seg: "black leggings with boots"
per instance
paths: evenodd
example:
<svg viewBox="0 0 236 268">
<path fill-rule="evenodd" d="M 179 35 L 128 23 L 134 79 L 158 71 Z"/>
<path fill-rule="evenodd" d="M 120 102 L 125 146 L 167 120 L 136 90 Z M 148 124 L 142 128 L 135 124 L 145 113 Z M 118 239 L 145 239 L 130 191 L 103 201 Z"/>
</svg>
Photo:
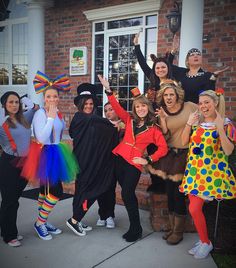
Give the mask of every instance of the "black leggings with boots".
<svg viewBox="0 0 236 268">
<path fill-rule="evenodd" d="M 166 182 L 166 186 L 168 201 L 168 207 L 169 213 L 174 213 L 178 215 L 186 215 L 187 213 L 185 201 L 185 195 L 179 191 L 179 185 L 181 184 L 181 180 L 180 182 L 175 182 L 171 180 L 167 179 Z"/>
</svg>

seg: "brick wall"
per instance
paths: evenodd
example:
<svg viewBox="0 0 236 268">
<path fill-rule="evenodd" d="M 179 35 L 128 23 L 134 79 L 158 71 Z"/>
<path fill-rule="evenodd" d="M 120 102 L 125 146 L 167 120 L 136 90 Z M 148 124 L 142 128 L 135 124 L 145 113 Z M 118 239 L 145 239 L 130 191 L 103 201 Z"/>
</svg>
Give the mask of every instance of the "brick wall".
<svg viewBox="0 0 236 268">
<path fill-rule="evenodd" d="M 203 67 L 205 70 L 212 71 L 222 69 L 223 66 L 228 66 L 231 68 L 224 72 L 219 78 L 216 85 L 218 87 L 223 87 L 225 91 L 227 105 L 226 106 L 226 111 L 228 116 L 236 121 L 236 4 L 235 0 L 204 0 L 204 7 L 203 50 Z M 159 15 L 159 19 L 158 23 L 159 27 L 158 38 L 158 56 L 165 54 L 167 48 L 171 48 L 172 38 L 172 34 L 169 32 L 166 18 L 166 14 L 173 8 L 173 1 L 169 0 L 165 0 Z M 181 6 L 181 1 L 177 1 Z M 194 35 L 194 28 L 193 33 Z"/>
<path fill-rule="evenodd" d="M 232 118 L 236 119 L 236 2 L 233 0 L 205 0 L 204 17 L 204 34 L 209 37 L 209 41 L 205 41 L 203 45 L 204 51 L 204 64 L 210 71 L 222 68 L 222 64 L 230 67 L 230 69 L 220 76 L 217 85 L 219 87 L 223 87 L 226 92 L 227 110 L 227 114 Z"/>
<path fill-rule="evenodd" d="M 47 11 L 45 15 L 45 72 L 51 77 L 55 77 L 61 73 L 65 73 L 69 74 L 69 51 L 70 47 L 81 46 L 86 46 L 88 50 L 88 74 L 83 76 L 74 76 L 70 77 L 72 87 L 72 91 L 61 96 L 62 101 L 60 101 L 60 109 L 64 116 L 68 126 L 72 118 L 74 113 L 76 110 L 73 104 L 73 100 L 76 95 L 76 90 L 78 83 L 91 82 L 92 42 L 92 23 L 86 19 L 86 17 L 82 11 L 98 8 L 106 7 L 114 5 L 123 4 L 134 2 L 138 2 L 133 0 L 108 0 L 104 1 L 94 0 L 79 1 L 73 0 L 61 1 L 55 1 L 55 6 Z"/>
<path fill-rule="evenodd" d="M 76 89 L 78 82 L 91 82 L 92 28 L 92 23 L 88 21 L 83 13 L 84 10 L 92 9 L 127 3 L 137 2 L 133 0 L 117 0 L 97 1 L 93 0 L 81 1 L 70 0 L 66 1 L 60 1 L 55 1 L 55 7 L 47 10 L 45 18 L 45 57 L 46 73 L 53 77 L 64 72 L 69 74 L 69 48 L 75 46 L 86 46 L 88 49 L 88 74 L 84 76 L 74 77 L 70 77 L 71 83 L 73 88 L 71 92 L 62 96 L 60 108 L 68 125 L 75 111 L 73 104 L 73 99 L 76 94 Z M 203 61 L 205 70 L 213 71 L 222 68 L 223 63 L 231 68 L 220 76 L 216 87 L 222 87 L 226 89 L 227 113 L 230 117 L 236 117 L 236 5 L 234 0 L 205 0 L 204 15 L 204 27 L 203 31 L 206 40 L 203 44 Z M 169 30 L 167 22 L 166 15 L 173 7 L 173 0 L 165 0 L 159 13 L 158 20 L 159 29 L 158 34 L 158 49 L 157 54 L 162 55 L 166 52 L 166 48 L 170 48 L 172 41 L 172 35 Z M 178 1 L 181 7 L 181 1 Z"/>
</svg>

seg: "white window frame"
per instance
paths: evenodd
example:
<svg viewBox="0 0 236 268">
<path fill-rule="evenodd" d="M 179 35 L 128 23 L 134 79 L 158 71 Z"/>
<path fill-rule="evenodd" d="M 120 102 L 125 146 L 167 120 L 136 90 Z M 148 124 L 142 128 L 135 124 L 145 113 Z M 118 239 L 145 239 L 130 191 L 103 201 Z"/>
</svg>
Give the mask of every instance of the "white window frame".
<svg viewBox="0 0 236 268">
<path fill-rule="evenodd" d="M 13 59 L 12 54 L 12 31 L 13 25 L 21 24 L 25 23 L 28 24 L 28 19 L 26 16 L 25 18 L 9 19 L 0 22 L 0 27 L 8 27 L 8 50 L 9 60 L 9 64 L 11 67 L 9 71 L 9 85 L 0 85 L 0 94 L 2 94 L 10 90 L 16 91 L 16 92 L 21 95 L 26 93 L 24 92 L 27 92 L 28 85 L 27 84 L 23 85 L 21 84 L 17 85 L 13 85 L 12 82 L 12 63 Z"/>
<path fill-rule="evenodd" d="M 140 47 L 145 57 L 145 47 L 146 33 L 146 29 L 155 27 L 158 31 L 158 14 L 154 12 L 150 13 L 146 13 L 141 15 L 140 14 L 127 16 L 118 17 L 113 19 L 110 18 L 105 20 L 101 20 L 93 21 L 92 28 L 92 55 L 94 55 L 95 49 L 95 35 L 103 34 L 104 36 L 104 61 L 103 65 L 104 75 L 107 79 L 108 75 L 108 68 L 107 64 L 108 60 L 108 43 L 109 37 L 115 35 L 130 34 L 137 33 L 142 29 L 140 33 L 139 39 Z M 112 29 L 107 29 L 108 22 L 114 20 L 116 20 L 131 19 L 136 17 L 142 17 L 143 19 L 143 25 L 128 27 Z M 145 78 L 143 72 L 139 66 L 138 77 L 138 86 L 141 92 L 143 93 L 144 89 L 144 80 Z M 153 16 L 151 15 L 155 15 L 157 16 L 157 20 L 156 24 L 150 25 L 146 25 L 146 21 L 145 21 L 148 16 Z M 92 57 L 91 72 L 91 80 L 93 84 L 95 80 L 94 66 L 95 68 L 95 59 L 96 58 Z M 102 31 L 96 32 L 95 29 L 95 24 L 97 24 L 98 23 L 104 23 L 104 30 Z M 103 93 L 103 105 L 107 102 L 107 98 L 106 94 Z"/>
</svg>

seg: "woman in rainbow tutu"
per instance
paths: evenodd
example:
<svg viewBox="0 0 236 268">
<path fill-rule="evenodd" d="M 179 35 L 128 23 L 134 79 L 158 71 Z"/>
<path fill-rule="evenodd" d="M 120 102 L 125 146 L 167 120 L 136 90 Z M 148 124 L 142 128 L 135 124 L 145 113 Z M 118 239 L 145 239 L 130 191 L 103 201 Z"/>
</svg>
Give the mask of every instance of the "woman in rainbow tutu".
<svg viewBox="0 0 236 268">
<path fill-rule="evenodd" d="M 65 127 L 65 123 L 60 112 L 58 111 L 59 95 L 59 91 L 66 91 L 70 90 L 69 79 L 64 75 L 59 75 L 53 82 L 44 74 L 38 71 L 34 80 L 34 85 L 36 93 L 43 92 L 45 105 L 35 113 L 33 120 L 33 130 L 36 141 L 32 142 L 29 154 L 22 171 L 21 175 L 31 181 L 38 181 L 40 184 L 40 192 L 38 198 L 38 217 L 34 225 L 34 228 L 40 238 L 44 240 L 48 240 L 52 239 L 51 234 L 60 234 L 62 231 L 51 224 L 47 221 L 50 212 L 51 212 L 63 193 L 62 182 L 68 183 L 75 179 L 78 169 L 77 162 L 73 155 L 69 146 L 61 141 L 63 131 Z"/>
</svg>

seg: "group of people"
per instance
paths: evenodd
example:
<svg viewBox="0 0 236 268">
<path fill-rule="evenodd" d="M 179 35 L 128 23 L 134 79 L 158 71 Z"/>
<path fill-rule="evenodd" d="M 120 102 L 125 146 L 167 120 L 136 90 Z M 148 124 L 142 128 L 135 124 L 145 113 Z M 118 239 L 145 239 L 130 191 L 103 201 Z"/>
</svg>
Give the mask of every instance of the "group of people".
<svg viewBox="0 0 236 268">
<path fill-rule="evenodd" d="M 169 228 L 162 237 L 171 245 L 177 245 L 183 238 L 187 210 L 184 197 L 188 195 L 190 201 L 189 210 L 193 220 L 200 239 L 188 252 L 196 258 L 205 258 L 213 248 L 208 236 L 205 218 L 202 209 L 205 199 L 227 199 L 236 198 L 236 184 L 234 175 L 228 164 L 228 157 L 233 151 L 236 140 L 236 130 L 231 120 L 225 117 L 224 91 L 220 89 L 215 91 L 215 85 L 218 75 L 228 68 L 213 72 L 205 72 L 202 68 L 202 56 L 199 49 L 193 48 L 188 51 L 185 62 L 187 69 L 173 65 L 174 56 L 178 48 L 178 38 L 174 38 L 171 52 L 164 57 L 157 58 L 154 54 L 150 56 L 153 61 L 152 69 L 148 66 L 140 49 L 138 33 L 134 39 L 135 50 L 139 64 L 150 82 L 150 87 L 146 93 L 147 98 L 153 103 L 162 131 L 166 138 L 169 149 L 167 155 L 156 162 L 147 165 L 152 177 L 152 191 L 158 192 L 158 187 L 164 188 L 160 178 L 166 181 L 165 187 L 168 199 L 169 221 Z"/>
<path fill-rule="evenodd" d="M 33 82 L 37 93 L 43 92 L 45 106 L 40 108 L 25 97 L 21 99 L 19 95 L 12 91 L 5 93 L 1 98 L 2 110 L 0 132 L 0 141 L 3 151 L 0 161 L 0 186 L 2 198 L 0 219 L 1 235 L 6 243 L 11 246 L 20 246 L 22 237 L 18 233 L 16 222 L 19 198 L 28 181 L 38 181 L 40 185 L 38 200 L 38 216 L 33 227 L 42 240 L 52 240 L 52 234 L 61 234 L 61 230 L 48 222 L 48 216 L 62 195 L 62 182 L 67 183 L 75 179 L 75 191 L 73 201 L 73 212 L 71 218 L 66 221 L 66 225 L 77 235 L 83 236 L 93 228 L 82 222 L 83 217 L 97 199 L 99 207 L 97 226 L 114 227 L 115 188 L 118 180 L 121 187 L 121 193 L 129 219 L 129 227 L 123 238 L 128 242 L 133 242 L 142 237 L 142 229 L 135 190 L 144 167 L 148 170 L 156 187 L 167 193 L 169 216 L 169 228 L 163 236 L 169 245 L 176 245 L 182 240 L 187 212 L 184 196 L 188 195 L 190 201 L 189 210 L 199 235 L 200 239 L 188 252 L 196 258 L 205 258 L 214 247 L 208 237 L 206 223 L 202 208 L 205 200 L 236 198 L 236 181 L 228 163 L 228 156 L 232 153 L 236 139 L 236 130 L 231 121 L 225 117 L 225 108 L 223 90 L 215 90 L 216 77 L 223 70 L 212 73 L 203 71 L 201 52 L 197 49 L 191 49 L 186 56 L 186 68 L 176 67 L 173 62 L 176 45 L 166 57 L 158 58 L 152 55 L 153 67 L 147 65 L 138 43 L 138 34 L 134 39 L 135 50 L 139 64 L 150 81 L 150 86 L 145 96 L 136 88 L 132 90 L 133 100 L 131 113 L 124 110 L 115 97 L 108 81 L 100 75 L 98 77 L 105 90 L 109 102 L 104 107 L 106 118 L 96 115 L 97 102 L 95 85 L 85 83 L 78 86 L 74 103 L 78 110 L 70 123 L 69 133 L 73 141 L 73 152 L 61 139 L 65 123 L 58 109 L 60 91 L 70 90 L 69 80 L 64 74 L 52 81 L 44 74 L 38 71 Z M 31 140 L 31 122 L 33 127 L 34 141 Z M 23 112 L 22 103 L 26 105 L 27 111 Z"/>
</svg>

